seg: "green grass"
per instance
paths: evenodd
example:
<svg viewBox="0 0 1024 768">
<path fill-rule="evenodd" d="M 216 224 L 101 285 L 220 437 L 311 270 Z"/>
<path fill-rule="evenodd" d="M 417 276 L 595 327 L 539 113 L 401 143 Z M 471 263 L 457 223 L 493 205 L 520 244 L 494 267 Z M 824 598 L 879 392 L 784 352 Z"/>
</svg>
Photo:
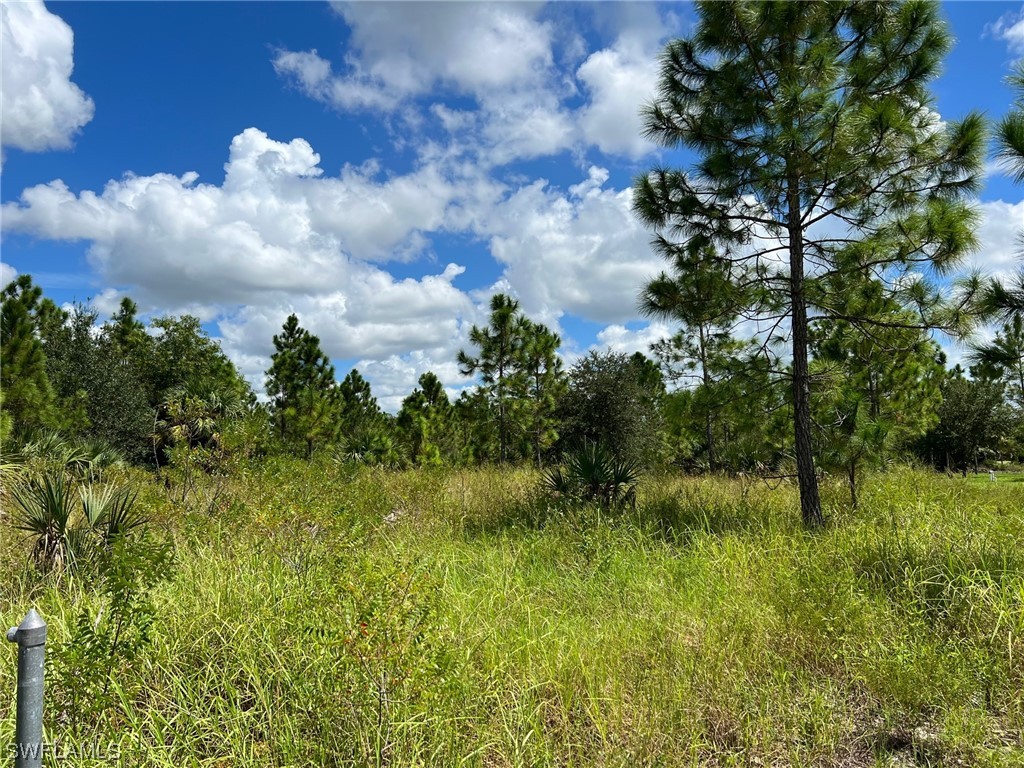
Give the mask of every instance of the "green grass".
<svg viewBox="0 0 1024 768">
<path fill-rule="evenodd" d="M 1024 472 L 1012 472 L 998 471 L 996 474 L 996 483 L 1024 483 Z M 977 474 L 969 473 L 968 480 L 973 483 L 992 483 L 988 471 L 984 471 Z"/>
<path fill-rule="evenodd" d="M 658 477 L 644 480 L 637 509 L 614 513 L 551 504 L 538 494 L 539 476 L 527 471 L 378 472 L 274 460 L 232 476 L 220 493 L 173 505 L 160 485 L 143 479 L 142 501 L 177 547 L 175 579 L 158 587 L 158 616 L 150 649 L 111 676 L 112 705 L 85 718 L 66 708 L 69 671 L 53 668 L 48 696 L 50 737 L 80 743 L 123 736 L 125 763 L 167 766 L 435 765 L 440 766 L 785 766 L 1024 765 L 1024 500 L 1012 482 L 984 486 L 932 474 L 899 472 L 867 478 L 859 511 L 850 511 L 840 482 L 823 488 L 832 523 L 818 534 L 801 529 L 795 488 L 721 479 Z M 75 582 L 49 583 L 24 566 L 27 550 L 0 517 L 0 563 L 13 577 L 0 581 L 0 618 L 10 624 L 33 602 L 50 622 L 53 644 L 67 638 L 80 607 L 96 603 L 95 591 Z M 0 689 L 14 690 L 14 652 L 0 652 Z M 0 744 L 13 734 L 11 697 L 0 698 Z"/>
</svg>

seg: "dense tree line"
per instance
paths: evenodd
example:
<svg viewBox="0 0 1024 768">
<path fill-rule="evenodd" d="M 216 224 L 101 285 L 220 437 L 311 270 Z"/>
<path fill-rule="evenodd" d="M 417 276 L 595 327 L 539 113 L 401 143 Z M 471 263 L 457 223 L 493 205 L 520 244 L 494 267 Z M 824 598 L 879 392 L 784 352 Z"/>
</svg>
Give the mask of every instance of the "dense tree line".
<svg viewBox="0 0 1024 768">
<path fill-rule="evenodd" d="M 366 380 L 354 369 L 340 380 L 319 339 L 292 314 L 275 337 L 263 404 L 195 317 L 160 317 L 143 326 L 130 299 L 103 325 L 89 308 L 60 309 L 24 274 L 3 289 L 0 329 L 0 436 L 10 445 L 47 429 L 115 447 L 130 461 L 160 465 L 200 457 L 202 467 L 214 466 L 217 455 L 286 451 L 309 457 L 328 450 L 340 460 L 395 467 L 493 463 L 548 464 L 591 446 L 639 466 L 671 465 L 692 472 L 742 472 L 798 479 L 804 522 L 816 526 L 822 518 L 817 479 L 822 471 L 845 477 L 854 506 L 863 469 L 910 457 L 948 471 L 966 472 L 992 461 L 1024 461 L 1024 272 L 1002 283 L 971 276 L 951 285 L 944 276 L 977 245 L 971 197 L 978 188 L 987 137 L 979 115 L 941 122 L 933 110 L 929 87 L 951 42 L 936 3 L 698 3 L 695 30 L 664 49 L 657 98 L 645 109 L 646 135 L 667 148 L 689 147 L 697 159 L 688 169 L 655 168 L 636 179 L 634 211 L 654 232 L 653 248 L 666 259 L 666 270 L 640 289 L 639 310 L 673 325 L 673 333 L 642 355 L 590 352 L 565 369 L 557 333 L 526 316 L 513 296 L 493 295 L 487 324 L 473 327 L 456 363 L 478 382 L 452 401 L 434 372 L 424 373 L 395 416 L 381 410 Z M 1024 179 L 1024 67 L 1010 78 L 1022 95 L 995 131 L 1000 155 L 1018 182 Z M 978 322 L 995 321 L 995 337 L 969 347 L 968 369 L 948 369 L 933 332 L 965 340 Z"/>
</svg>

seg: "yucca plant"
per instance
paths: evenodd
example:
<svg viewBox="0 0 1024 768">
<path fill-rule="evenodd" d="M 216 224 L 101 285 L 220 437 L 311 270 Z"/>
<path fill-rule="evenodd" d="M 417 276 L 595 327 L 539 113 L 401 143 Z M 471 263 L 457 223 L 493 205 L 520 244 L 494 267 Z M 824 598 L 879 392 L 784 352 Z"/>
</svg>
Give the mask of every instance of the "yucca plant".
<svg viewBox="0 0 1024 768">
<path fill-rule="evenodd" d="M 639 465 L 635 461 L 619 458 L 609 453 L 599 443 L 588 443 L 567 456 L 565 466 L 551 469 L 545 474 L 544 485 L 548 491 L 564 497 L 599 503 L 606 509 L 635 502 L 635 491 L 640 475 Z"/>
</svg>

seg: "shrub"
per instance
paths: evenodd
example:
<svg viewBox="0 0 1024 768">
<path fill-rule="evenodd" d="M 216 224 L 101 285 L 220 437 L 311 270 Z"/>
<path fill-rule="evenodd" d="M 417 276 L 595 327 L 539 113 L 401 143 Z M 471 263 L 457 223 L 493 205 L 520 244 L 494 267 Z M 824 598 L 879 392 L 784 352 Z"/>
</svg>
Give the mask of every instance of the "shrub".
<svg viewBox="0 0 1024 768">
<path fill-rule="evenodd" d="M 599 503 L 605 510 L 613 506 L 635 505 L 637 484 L 640 476 L 639 467 L 636 461 L 613 456 L 596 443 L 588 443 L 568 456 L 565 467 L 557 467 L 546 472 L 544 478 L 544 487 L 549 491 L 564 497 Z"/>
</svg>

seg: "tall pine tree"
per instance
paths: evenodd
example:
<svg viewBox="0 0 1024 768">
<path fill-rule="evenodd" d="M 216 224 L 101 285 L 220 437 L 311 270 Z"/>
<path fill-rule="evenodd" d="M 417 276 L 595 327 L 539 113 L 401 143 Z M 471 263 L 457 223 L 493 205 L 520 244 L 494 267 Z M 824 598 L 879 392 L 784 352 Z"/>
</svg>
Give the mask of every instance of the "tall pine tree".
<svg viewBox="0 0 1024 768">
<path fill-rule="evenodd" d="M 933 109 L 929 86 L 952 42 L 936 1 L 780 3 L 700 2 L 697 23 L 690 37 L 670 42 L 663 55 L 658 97 L 645 113 L 646 135 L 666 147 L 689 147 L 700 157 L 689 173 L 659 167 L 636 181 L 634 206 L 641 219 L 694 258 L 697 273 L 705 268 L 703 254 L 719 254 L 758 277 L 747 308 L 750 315 L 772 322 L 768 336 L 788 340 L 795 457 L 803 521 L 812 526 L 823 522 L 812 443 L 810 325 L 842 319 L 860 330 L 893 322 L 890 318 L 846 316 L 829 289 L 833 277 L 859 275 L 880 281 L 897 304 L 916 308 L 921 326 L 958 327 L 957 313 L 945 305 L 930 275 L 951 269 L 973 247 L 976 216 L 965 199 L 977 189 L 984 146 L 984 124 L 980 115 L 943 123 Z"/>
<path fill-rule="evenodd" d="M 473 326 L 469 335 L 470 342 L 479 348 L 478 354 L 472 357 L 464 351 L 458 352 L 458 364 L 463 375 L 479 374 L 489 398 L 497 414 L 497 429 L 499 461 L 503 463 L 508 460 L 513 434 L 513 416 L 511 407 L 515 392 L 513 378 L 516 374 L 524 341 L 525 319 L 519 311 L 519 302 L 503 294 L 495 294 L 491 299 L 489 324 L 483 327 Z"/>
<path fill-rule="evenodd" d="M 3 396 L 3 409 L 13 419 L 14 428 L 24 431 L 52 425 L 55 418 L 54 407 L 55 398 L 46 369 L 46 357 L 39 329 L 44 305 L 41 288 L 33 284 L 30 275 L 20 275 L 5 287 L 0 295 L 0 385 Z"/>
<path fill-rule="evenodd" d="M 273 337 L 275 351 L 271 357 L 271 365 L 267 372 L 266 391 L 271 398 L 274 422 L 284 443 L 302 445 L 308 458 L 318 445 L 334 438 L 337 431 L 340 406 L 340 399 L 333 366 L 321 349 L 319 338 L 300 327 L 296 314 L 291 314 L 285 322 L 281 333 Z"/>
</svg>

